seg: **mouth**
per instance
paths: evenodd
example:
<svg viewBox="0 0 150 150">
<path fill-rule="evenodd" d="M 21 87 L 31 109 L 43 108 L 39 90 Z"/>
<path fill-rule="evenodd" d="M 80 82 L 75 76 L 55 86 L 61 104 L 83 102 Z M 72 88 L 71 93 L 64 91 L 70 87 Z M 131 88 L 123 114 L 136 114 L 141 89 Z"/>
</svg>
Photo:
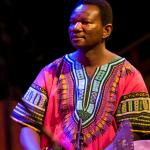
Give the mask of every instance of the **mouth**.
<svg viewBox="0 0 150 150">
<path fill-rule="evenodd" d="M 71 40 L 74 41 L 82 40 L 86 38 L 82 36 L 71 36 Z"/>
<path fill-rule="evenodd" d="M 71 40 L 79 40 L 84 39 L 86 38 L 82 35 L 76 34 L 72 34 L 71 36 Z"/>
<path fill-rule="evenodd" d="M 75 40 L 80 40 L 85 38 L 82 37 L 73 37 L 70 39 Z"/>
<path fill-rule="evenodd" d="M 71 39 L 72 43 L 76 44 L 83 43 L 84 42 L 84 38 L 80 37 L 74 37 Z"/>
</svg>

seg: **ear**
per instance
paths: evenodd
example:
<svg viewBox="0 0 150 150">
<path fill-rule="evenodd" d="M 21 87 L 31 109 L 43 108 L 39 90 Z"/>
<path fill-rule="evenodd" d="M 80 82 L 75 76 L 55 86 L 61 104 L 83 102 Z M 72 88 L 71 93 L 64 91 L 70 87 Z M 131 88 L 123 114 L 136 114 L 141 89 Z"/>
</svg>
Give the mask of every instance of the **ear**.
<svg viewBox="0 0 150 150">
<path fill-rule="evenodd" d="M 105 39 L 109 37 L 112 31 L 113 26 L 111 25 L 113 24 L 106 24 L 103 28 L 103 38 Z"/>
</svg>

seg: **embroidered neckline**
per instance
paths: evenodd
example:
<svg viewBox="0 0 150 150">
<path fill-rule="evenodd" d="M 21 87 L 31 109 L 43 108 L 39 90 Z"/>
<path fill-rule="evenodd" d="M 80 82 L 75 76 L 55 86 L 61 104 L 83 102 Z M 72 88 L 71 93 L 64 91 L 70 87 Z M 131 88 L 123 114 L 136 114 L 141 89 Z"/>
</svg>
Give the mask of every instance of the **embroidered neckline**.
<svg viewBox="0 0 150 150">
<path fill-rule="evenodd" d="M 65 78 L 61 79 L 66 85 L 70 84 L 68 80 L 69 78 L 73 81 L 71 81 L 71 85 L 73 85 L 74 89 L 75 90 L 71 91 L 69 91 L 62 97 L 65 97 L 64 101 L 62 98 L 62 104 L 60 104 L 61 108 L 60 107 L 61 112 L 65 112 L 62 115 L 63 125 L 64 131 L 71 141 L 75 139 L 75 135 L 77 128 L 77 123 L 80 117 L 82 118 L 83 122 L 82 127 L 83 125 L 84 140 L 85 138 L 84 142 L 88 144 L 89 143 L 93 140 L 93 137 L 101 135 L 105 132 L 110 125 L 112 121 L 115 102 L 115 88 L 111 90 L 111 85 L 113 85 L 113 82 L 117 82 L 120 80 L 115 80 L 114 78 L 118 77 L 118 73 L 118 69 L 115 69 L 117 65 L 120 69 L 119 70 L 121 70 L 123 63 L 124 58 L 122 58 L 112 62 L 113 63 L 106 64 L 100 67 L 98 67 L 97 71 L 93 77 L 91 83 L 89 91 L 89 93 L 91 92 L 92 94 L 89 94 L 89 102 L 84 109 L 83 101 L 85 96 L 85 88 L 87 87 L 87 83 L 88 79 L 85 73 L 84 72 L 83 66 L 79 63 L 70 59 L 69 55 L 65 55 L 65 61 L 69 66 L 71 70 L 70 75 L 68 73 Z M 113 71 L 113 74 L 109 80 L 109 74 L 112 73 Z M 71 92 L 72 98 L 67 96 L 68 94 L 69 96 Z M 112 92 L 109 96 L 108 92 Z M 70 106 L 73 106 L 74 108 L 70 108 Z M 103 100 L 101 99 L 106 99 L 108 100 Z M 75 81 L 75 85 L 73 84 Z M 106 90 L 104 93 L 104 89 Z M 106 110 L 106 106 L 107 104 L 107 108 Z M 86 118 L 84 121 L 84 117 Z M 114 84 L 117 85 L 117 83 Z"/>
</svg>

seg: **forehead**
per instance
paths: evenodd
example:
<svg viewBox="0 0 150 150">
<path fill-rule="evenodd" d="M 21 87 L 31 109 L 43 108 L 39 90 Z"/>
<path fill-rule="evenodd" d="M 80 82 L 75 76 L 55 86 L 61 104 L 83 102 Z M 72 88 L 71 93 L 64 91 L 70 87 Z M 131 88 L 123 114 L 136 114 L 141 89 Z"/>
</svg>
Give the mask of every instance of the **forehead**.
<svg viewBox="0 0 150 150">
<path fill-rule="evenodd" d="M 82 4 L 78 6 L 73 10 L 73 11 L 71 15 L 71 18 L 81 18 L 79 17 L 83 18 L 81 17 L 87 17 L 92 19 L 94 17 L 100 17 L 100 12 L 99 8 L 95 5 L 87 4 Z"/>
</svg>

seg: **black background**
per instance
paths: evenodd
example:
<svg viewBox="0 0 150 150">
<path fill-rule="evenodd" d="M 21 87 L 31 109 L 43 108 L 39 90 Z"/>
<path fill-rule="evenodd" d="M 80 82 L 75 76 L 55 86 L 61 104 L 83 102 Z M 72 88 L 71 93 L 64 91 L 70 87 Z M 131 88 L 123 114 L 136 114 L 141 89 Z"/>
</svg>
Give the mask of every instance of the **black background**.
<svg viewBox="0 0 150 150">
<path fill-rule="evenodd" d="M 4 62 L 5 66 L 3 71 L 6 73 L 2 79 L 5 85 L 6 81 L 11 85 L 18 88 L 22 91 L 23 93 L 32 82 L 42 67 L 59 57 L 66 53 L 70 53 L 73 49 L 70 44 L 67 30 L 69 17 L 72 7 L 76 1 L 74 0 L 60 0 L 56 1 L 48 0 L 50 1 L 20 0 L 1 0 L 0 3 L 0 61 Z M 112 6 L 114 15 L 114 28 L 111 36 L 106 46 L 112 51 L 117 53 L 122 49 L 128 46 L 145 35 L 149 33 L 150 24 L 149 21 L 150 10 L 148 0 L 137 1 L 135 0 L 108 0 Z"/>
</svg>

